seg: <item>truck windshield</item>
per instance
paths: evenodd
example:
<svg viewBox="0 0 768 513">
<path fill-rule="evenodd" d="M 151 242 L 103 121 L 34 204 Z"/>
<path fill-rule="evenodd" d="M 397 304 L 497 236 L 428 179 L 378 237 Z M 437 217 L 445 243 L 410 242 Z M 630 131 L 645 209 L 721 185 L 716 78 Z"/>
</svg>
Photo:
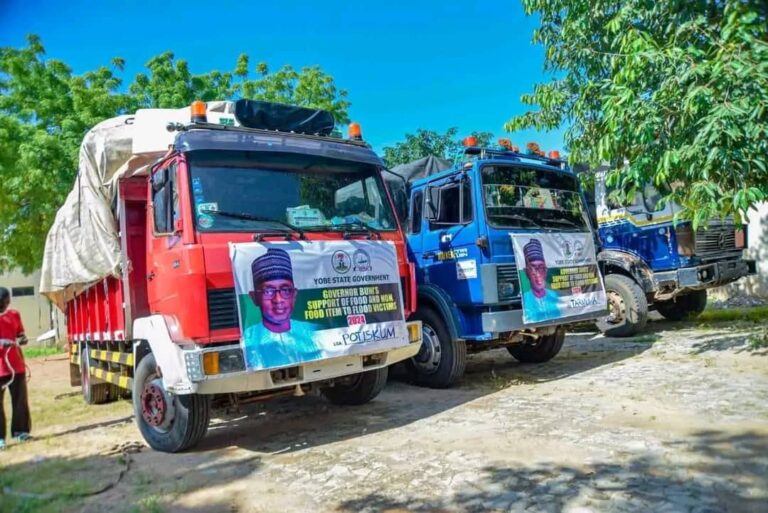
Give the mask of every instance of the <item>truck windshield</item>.
<svg viewBox="0 0 768 513">
<path fill-rule="evenodd" d="M 189 154 L 191 187 L 196 226 L 200 232 L 230 232 L 301 229 L 310 231 L 335 229 L 373 231 L 390 231 L 396 228 L 393 214 L 376 167 L 372 165 L 313 156 L 286 153 L 226 152 L 200 151 Z"/>
<path fill-rule="evenodd" d="M 489 224 L 500 227 L 525 228 L 543 228 L 567 231 L 583 231 L 589 229 L 576 178 L 571 176 L 556 172 L 519 166 L 509 166 L 493 165 L 482 168 L 483 193 Z"/>
</svg>

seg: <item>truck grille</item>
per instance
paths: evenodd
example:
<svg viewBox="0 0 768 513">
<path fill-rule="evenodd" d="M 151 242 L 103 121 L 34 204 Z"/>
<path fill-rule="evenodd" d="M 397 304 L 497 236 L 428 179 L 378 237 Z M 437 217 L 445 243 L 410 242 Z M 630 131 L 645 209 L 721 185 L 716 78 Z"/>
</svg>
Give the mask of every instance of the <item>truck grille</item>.
<svg viewBox="0 0 768 513">
<path fill-rule="evenodd" d="M 221 289 L 208 289 L 207 293 L 209 329 L 213 330 L 238 327 L 239 326 L 235 292 L 234 288 L 223 288 Z"/>
<path fill-rule="evenodd" d="M 499 302 L 509 301 L 519 297 L 520 293 L 519 279 L 516 264 L 499 264 L 496 269 L 497 271 L 497 282 L 498 298 Z"/>
<path fill-rule="evenodd" d="M 700 229 L 696 231 L 695 242 L 695 254 L 701 257 L 705 257 L 709 255 L 713 255 L 736 250 L 736 235 L 735 226 L 711 226 L 707 229 Z"/>
</svg>

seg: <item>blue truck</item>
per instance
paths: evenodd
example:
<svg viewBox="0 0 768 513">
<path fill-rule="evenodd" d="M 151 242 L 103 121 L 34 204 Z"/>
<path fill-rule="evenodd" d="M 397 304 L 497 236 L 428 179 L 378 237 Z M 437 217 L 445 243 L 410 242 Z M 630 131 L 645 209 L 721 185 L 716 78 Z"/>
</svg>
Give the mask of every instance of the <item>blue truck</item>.
<svg viewBox="0 0 768 513">
<path fill-rule="evenodd" d="M 746 225 L 735 224 L 732 218 L 716 220 L 694 231 L 690 222 L 675 222 L 674 218 L 680 207 L 671 203 L 664 204 L 658 200 L 662 194 L 650 183 L 624 204 L 618 204 L 606 182 L 608 167 L 596 169 L 594 194 L 588 194 L 593 223 L 597 226 L 600 242 L 598 257 L 603 271 L 608 299 L 609 315 L 599 320 L 596 325 L 608 336 L 633 336 L 643 329 L 647 321 L 649 311 L 655 310 L 669 320 L 693 319 L 706 308 L 708 289 L 728 284 L 756 272 L 755 260 L 744 259 L 743 253 L 747 246 Z"/>
<path fill-rule="evenodd" d="M 416 266 L 418 307 L 413 317 L 423 322 L 423 342 L 420 352 L 406 363 L 411 378 L 418 384 L 442 389 L 455 383 L 464 373 L 467 353 L 504 346 L 520 362 L 536 363 L 548 361 L 561 351 L 566 325 L 607 315 L 605 294 L 596 259 L 593 231 L 578 179 L 559 158 L 521 152 L 509 145 L 491 148 L 479 147 L 471 139 L 453 163 L 430 157 L 393 168 L 388 184 L 407 234 L 409 257 Z M 547 281 L 538 300 L 534 295 L 539 279 Z M 544 314 L 533 308 L 540 302 L 545 308 L 560 305 Z"/>
</svg>

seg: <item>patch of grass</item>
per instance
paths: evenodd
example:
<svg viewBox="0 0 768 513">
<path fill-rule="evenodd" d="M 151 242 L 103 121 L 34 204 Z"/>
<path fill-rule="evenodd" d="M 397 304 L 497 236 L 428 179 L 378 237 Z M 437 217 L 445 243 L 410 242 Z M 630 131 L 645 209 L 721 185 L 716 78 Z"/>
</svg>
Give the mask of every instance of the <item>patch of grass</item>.
<svg viewBox="0 0 768 513">
<path fill-rule="evenodd" d="M 748 350 L 753 351 L 757 351 L 761 350 L 768 349 L 768 328 L 763 328 L 762 330 L 749 336 L 747 340 L 747 346 Z"/>
<path fill-rule="evenodd" d="M 27 462 L 0 468 L 0 512 L 5 513 L 30 512 L 51 513 L 63 511 L 80 501 L 88 492 L 103 486 L 103 479 L 114 479 L 112 473 L 103 471 L 118 464 L 109 458 L 97 462 L 90 459 L 65 459 L 55 458 L 38 462 Z"/>
<path fill-rule="evenodd" d="M 157 495 L 152 495 L 140 499 L 137 504 L 130 509 L 128 513 L 163 513 L 165 510 L 161 503 L 161 497 Z"/>
<path fill-rule="evenodd" d="M 65 352 L 63 348 L 54 347 L 32 346 L 24 346 L 23 351 L 25 358 L 35 358 L 51 356 L 55 355 L 64 354 Z"/>
<path fill-rule="evenodd" d="M 741 321 L 763 322 L 768 321 L 768 306 L 758 306 L 760 307 L 742 308 L 714 309 L 706 309 L 696 320 L 697 322 L 704 323 L 720 322 Z"/>
</svg>

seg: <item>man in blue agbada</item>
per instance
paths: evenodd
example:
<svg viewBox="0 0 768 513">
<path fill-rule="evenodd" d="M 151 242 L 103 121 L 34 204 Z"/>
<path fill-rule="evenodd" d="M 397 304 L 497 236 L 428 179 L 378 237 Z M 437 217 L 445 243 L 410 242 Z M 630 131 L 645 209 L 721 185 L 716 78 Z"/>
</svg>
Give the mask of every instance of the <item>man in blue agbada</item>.
<svg viewBox="0 0 768 513">
<path fill-rule="evenodd" d="M 261 309 L 262 323 L 247 328 L 244 333 L 244 341 L 247 368 L 262 369 L 288 366 L 321 358 L 322 353 L 313 341 L 314 325 L 303 321 L 290 319 L 295 303 L 297 290 L 294 286 L 291 261 L 287 252 L 281 249 L 269 248 L 266 253 L 253 261 L 251 267 L 254 289 L 249 294 L 253 302 Z"/>
<path fill-rule="evenodd" d="M 560 318 L 560 312 L 558 305 L 559 295 L 554 291 L 546 288 L 547 268 L 541 243 L 538 239 L 532 239 L 522 248 L 525 260 L 525 271 L 531 286 L 522 296 L 525 322 L 535 323 Z"/>
</svg>

